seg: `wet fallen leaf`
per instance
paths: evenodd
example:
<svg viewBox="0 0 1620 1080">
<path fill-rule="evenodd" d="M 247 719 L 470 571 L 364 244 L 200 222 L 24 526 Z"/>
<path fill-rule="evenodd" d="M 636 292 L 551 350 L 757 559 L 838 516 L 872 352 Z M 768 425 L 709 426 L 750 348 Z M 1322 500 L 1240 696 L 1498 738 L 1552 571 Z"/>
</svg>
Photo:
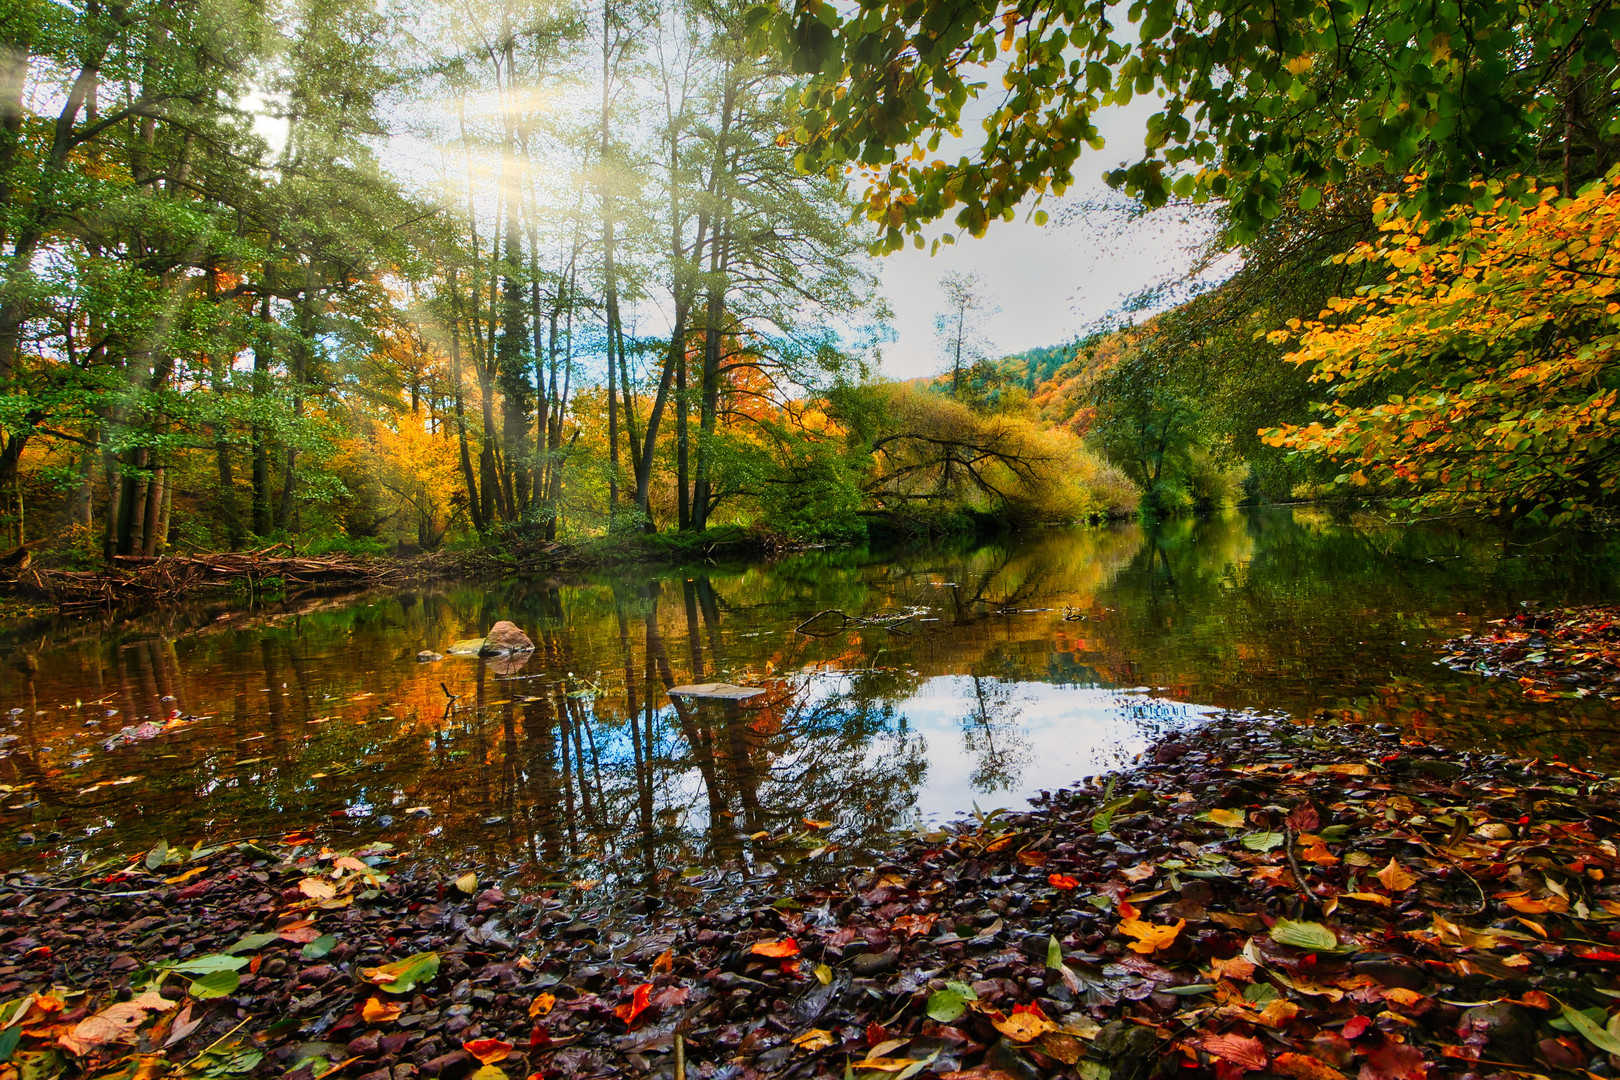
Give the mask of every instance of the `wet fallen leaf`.
<svg viewBox="0 0 1620 1080">
<path fill-rule="evenodd" d="M 555 1005 L 557 997 L 547 992 L 542 992 L 532 1001 L 527 1014 L 532 1018 L 549 1014 Z"/>
<path fill-rule="evenodd" d="M 834 1045 L 835 1040 L 830 1031 L 817 1028 L 812 1028 L 790 1039 L 792 1043 L 809 1052 L 814 1052 Z"/>
<path fill-rule="evenodd" d="M 1404 868 L 1392 857 L 1387 865 L 1377 873 L 1377 877 L 1384 886 L 1392 892 L 1401 892 L 1411 887 L 1417 880 L 1416 876 L 1412 874 Z"/>
<path fill-rule="evenodd" d="M 1037 1005 L 1021 1006 L 1015 1006 L 1010 1015 L 988 1014 L 996 1030 L 1014 1042 L 1027 1043 L 1057 1029 L 1057 1025 L 1047 1018 Z"/>
<path fill-rule="evenodd" d="M 1270 1064 L 1271 1071 L 1296 1080 L 1345 1080 L 1344 1074 L 1321 1060 L 1308 1054 L 1287 1051 L 1277 1054 Z"/>
<path fill-rule="evenodd" d="M 650 997 L 653 986 L 650 982 L 636 986 L 632 993 L 632 1001 L 615 1006 L 614 1013 L 628 1025 L 633 1026 L 640 1014 L 650 1007 Z"/>
<path fill-rule="evenodd" d="M 1048 876 L 1048 882 L 1057 889 L 1066 891 L 1076 889 L 1080 884 L 1078 880 L 1070 876 L 1055 873 Z"/>
<path fill-rule="evenodd" d="M 378 986 L 385 992 L 400 994 L 408 993 L 421 983 L 431 982 L 437 975 L 440 965 L 440 958 L 437 952 L 430 951 L 411 955 L 399 961 L 373 968 L 362 969 L 361 978 Z"/>
<path fill-rule="evenodd" d="M 471 895 L 477 891 L 478 885 L 478 878 L 476 873 L 468 872 L 460 875 L 454 881 L 454 886 L 465 895 Z"/>
<path fill-rule="evenodd" d="M 489 1065 L 507 1059 L 514 1048 L 512 1044 L 494 1038 L 484 1038 L 463 1042 L 463 1049 L 483 1065 Z"/>
<path fill-rule="evenodd" d="M 1170 945 L 1186 925 L 1186 919 L 1179 919 L 1174 925 L 1158 925 L 1134 917 L 1124 919 L 1118 924 L 1121 932 L 1138 940 L 1128 943 L 1128 948 L 1136 952 L 1147 955 Z"/>
<path fill-rule="evenodd" d="M 778 941 L 770 942 L 759 942 L 752 945 L 750 950 L 752 954 L 773 958 L 788 958 L 799 954 L 800 950 L 796 940 L 790 937 Z"/>
<path fill-rule="evenodd" d="M 82 1056 L 99 1047 L 118 1042 L 133 1042 L 136 1031 L 152 1012 L 175 1009 L 178 1003 L 166 999 L 154 991 L 148 991 L 126 1002 L 119 1002 L 81 1020 L 69 1031 L 60 1035 L 57 1044 L 76 1056 Z"/>
<path fill-rule="evenodd" d="M 1199 815 L 1199 818 L 1227 828 L 1240 828 L 1247 822 L 1246 814 L 1237 810 L 1216 808 Z"/>
<path fill-rule="evenodd" d="M 1328 950 L 1337 949 L 1338 939 L 1334 931 L 1320 923 L 1280 919 L 1271 927 L 1270 936 L 1277 943 L 1307 950 Z"/>
<path fill-rule="evenodd" d="M 362 1008 L 362 1017 L 368 1024 L 389 1023 L 399 1018 L 404 1013 L 404 1006 L 396 1002 L 385 1002 L 376 997 L 369 997 Z"/>
<path fill-rule="evenodd" d="M 1196 1043 L 1211 1054 L 1231 1063 L 1245 1072 L 1266 1068 L 1267 1058 L 1264 1049 L 1259 1039 L 1232 1033 L 1205 1036 Z"/>
</svg>

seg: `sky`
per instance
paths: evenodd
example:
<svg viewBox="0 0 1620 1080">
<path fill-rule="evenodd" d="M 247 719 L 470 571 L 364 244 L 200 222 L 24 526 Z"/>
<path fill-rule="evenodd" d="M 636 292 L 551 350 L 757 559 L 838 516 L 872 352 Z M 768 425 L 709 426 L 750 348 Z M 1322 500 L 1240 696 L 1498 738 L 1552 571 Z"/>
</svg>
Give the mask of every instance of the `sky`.
<svg viewBox="0 0 1620 1080">
<path fill-rule="evenodd" d="M 934 329 L 934 315 L 942 309 L 939 278 L 949 271 L 978 273 L 990 300 L 1001 309 L 982 324 L 993 354 L 1004 355 L 1068 342 L 1089 323 L 1108 314 L 1127 295 L 1180 272 L 1189 264 L 1193 232 L 1158 221 L 1122 233 L 1093 217 L 1066 220 L 1062 207 L 1095 200 L 1123 201 L 1100 179 L 1103 173 L 1138 154 L 1147 116 L 1159 106 L 1156 98 L 1144 97 L 1126 109 L 1114 109 L 1096 118 L 1107 144 L 1102 151 L 1085 151 L 1076 166 L 1076 185 L 1061 199 L 1048 198 L 1042 206 L 1052 217 L 1048 226 L 1036 226 L 1023 211 L 1015 222 L 994 222 L 983 239 L 960 234 L 953 246 L 941 245 L 937 255 L 911 247 L 881 258 L 877 269 L 894 311 L 895 341 L 883 347 L 882 373 L 892 378 L 907 379 L 939 372 L 947 366 Z"/>
</svg>

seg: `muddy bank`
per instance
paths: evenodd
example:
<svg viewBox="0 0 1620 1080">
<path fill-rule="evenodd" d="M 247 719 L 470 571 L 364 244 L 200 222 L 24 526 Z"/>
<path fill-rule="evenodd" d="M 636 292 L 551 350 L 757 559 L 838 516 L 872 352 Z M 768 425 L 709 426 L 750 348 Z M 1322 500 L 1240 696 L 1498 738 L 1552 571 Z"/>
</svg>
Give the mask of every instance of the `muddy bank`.
<svg viewBox="0 0 1620 1080">
<path fill-rule="evenodd" d="M 785 896 L 724 867 L 686 880 L 653 870 L 644 895 L 606 897 L 597 883 L 540 881 L 531 867 L 434 866 L 382 847 L 337 854 L 305 834 L 199 851 L 161 848 L 73 881 L 10 877 L 0 887 L 0 1000 L 30 1004 L 0 1008 L 0 1076 L 7 1080 L 105 1074 L 452 1080 L 530 1077 L 1083 1077 L 1088 1080 L 1277 1074 L 1307 1080 L 1615 1074 L 1620 933 L 1620 813 L 1611 781 L 1568 766 L 1446 751 L 1367 728 L 1310 728 L 1232 716 L 1152 748 L 1134 771 L 912 840 L 883 865 L 857 869 Z"/>
</svg>

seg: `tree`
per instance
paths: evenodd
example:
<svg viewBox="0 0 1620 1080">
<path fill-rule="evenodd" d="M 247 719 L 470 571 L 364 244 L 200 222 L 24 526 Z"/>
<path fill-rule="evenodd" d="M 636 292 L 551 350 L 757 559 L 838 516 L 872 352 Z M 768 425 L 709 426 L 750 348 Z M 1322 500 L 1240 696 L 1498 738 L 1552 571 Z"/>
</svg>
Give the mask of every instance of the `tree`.
<svg viewBox="0 0 1620 1080">
<path fill-rule="evenodd" d="M 942 276 L 939 283 L 945 302 L 945 310 L 935 315 L 935 332 L 951 370 L 951 395 L 960 399 L 964 370 L 988 359 L 988 343 L 983 332 L 983 321 L 998 312 L 1000 308 L 991 306 L 984 293 L 984 284 L 977 274 L 952 271 Z"/>
<path fill-rule="evenodd" d="M 1284 192 L 1295 188 L 1306 210 L 1357 168 L 1377 167 L 1393 177 L 1420 170 L 1425 179 L 1403 196 L 1407 212 L 1428 212 L 1431 224 L 1464 224 L 1437 212 L 1467 199 L 1475 175 L 1502 177 L 1555 160 L 1570 185 L 1603 172 L 1617 157 L 1616 95 L 1610 82 L 1620 9 L 1602 0 L 1561 0 L 1535 5 L 1473 0 L 1438 7 L 1422 0 L 1309 0 L 1259 7 L 1241 0 L 1141 0 L 1125 10 L 1099 0 L 1044 0 L 1023 4 L 922 4 L 892 0 L 865 0 L 851 7 L 810 1 L 758 14 L 798 71 L 815 73 L 804 93 L 798 135 L 804 168 L 841 175 L 846 166 L 858 168 L 867 182 L 864 215 L 882 231 L 877 245 L 891 251 L 950 213 L 957 228 L 979 236 L 993 219 L 1011 218 L 1022 199 L 1065 192 L 1084 148 L 1102 149 L 1096 114 L 1145 94 L 1160 93 L 1140 157 L 1107 173 L 1109 183 L 1156 206 L 1173 196 L 1227 199 L 1245 236 L 1278 214 Z M 961 136 L 968 108 L 994 81 L 1000 83 L 970 152 L 951 162 L 935 155 L 945 134 Z"/>
<path fill-rule="evenodd" d="M 1341 483 L 1398 494 L 1407 506 L 1430 512 L 1484 511 L 1505 521 L 1580 522 L 1612 514 L 1620 504 L 1620 447 L 1611 418 L 1620 397 L 1620 305 L 1615 299 L 1620 272 L 1620 169 L 1571 198 L 1532 183 L 1480 182 L 1472 188 L 1470 232 L 1441 242 L 1430 239 L 1430 221 L 1400 215 L 1393 199 L 1379 204 L 1381 236 L 1340 258 L 1377 269 L 1376 283 L 1330 303 L 1324 317 L 1277 330 L 1272 338 L 1296 343 L 1288 358 L 1328 392 L 1324 421 L 1279 426 L 1262 433 L 1271 444 L 1344 462 Z M 1536 203 L 1526 211 L 1508 192 L 1525 186 L 1536 191 Z"/>
</svg>

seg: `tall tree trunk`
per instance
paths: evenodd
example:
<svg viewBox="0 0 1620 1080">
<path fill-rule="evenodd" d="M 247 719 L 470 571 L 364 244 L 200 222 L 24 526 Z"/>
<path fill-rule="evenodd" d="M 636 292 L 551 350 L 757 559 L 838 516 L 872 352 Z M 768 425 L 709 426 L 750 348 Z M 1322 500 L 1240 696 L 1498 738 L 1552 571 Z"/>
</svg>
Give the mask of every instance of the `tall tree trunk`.
<svg viewBox="0 0 1620 1080">
<path fill-rule="evenodd" d="M 469 511 L 477 531 L 482 534 L 488 522 L 483 513 L 477 481 L 471 462 L 464 407 L 464 382 L 461 363 L 459 297 L 457 290 L 456 271 L 451 269 L 448 282 L 451 302 L 451 378 L 460 463 L 468 500 Z"/>
<path fill-rule="evenodd" d="M 259 416 L 269 405 L 273 349 L 270 298 L 268 288 L 261 300 L 259 315 L 260 328 L 254 351 L 252 390 L 255 406 L 255 418 L 250 431 L 252 458 L 252 530 L 259 537 L 268 536 L 274 529 L 270 496 L 270 459 L 269 432 Z"/>
</svg>

